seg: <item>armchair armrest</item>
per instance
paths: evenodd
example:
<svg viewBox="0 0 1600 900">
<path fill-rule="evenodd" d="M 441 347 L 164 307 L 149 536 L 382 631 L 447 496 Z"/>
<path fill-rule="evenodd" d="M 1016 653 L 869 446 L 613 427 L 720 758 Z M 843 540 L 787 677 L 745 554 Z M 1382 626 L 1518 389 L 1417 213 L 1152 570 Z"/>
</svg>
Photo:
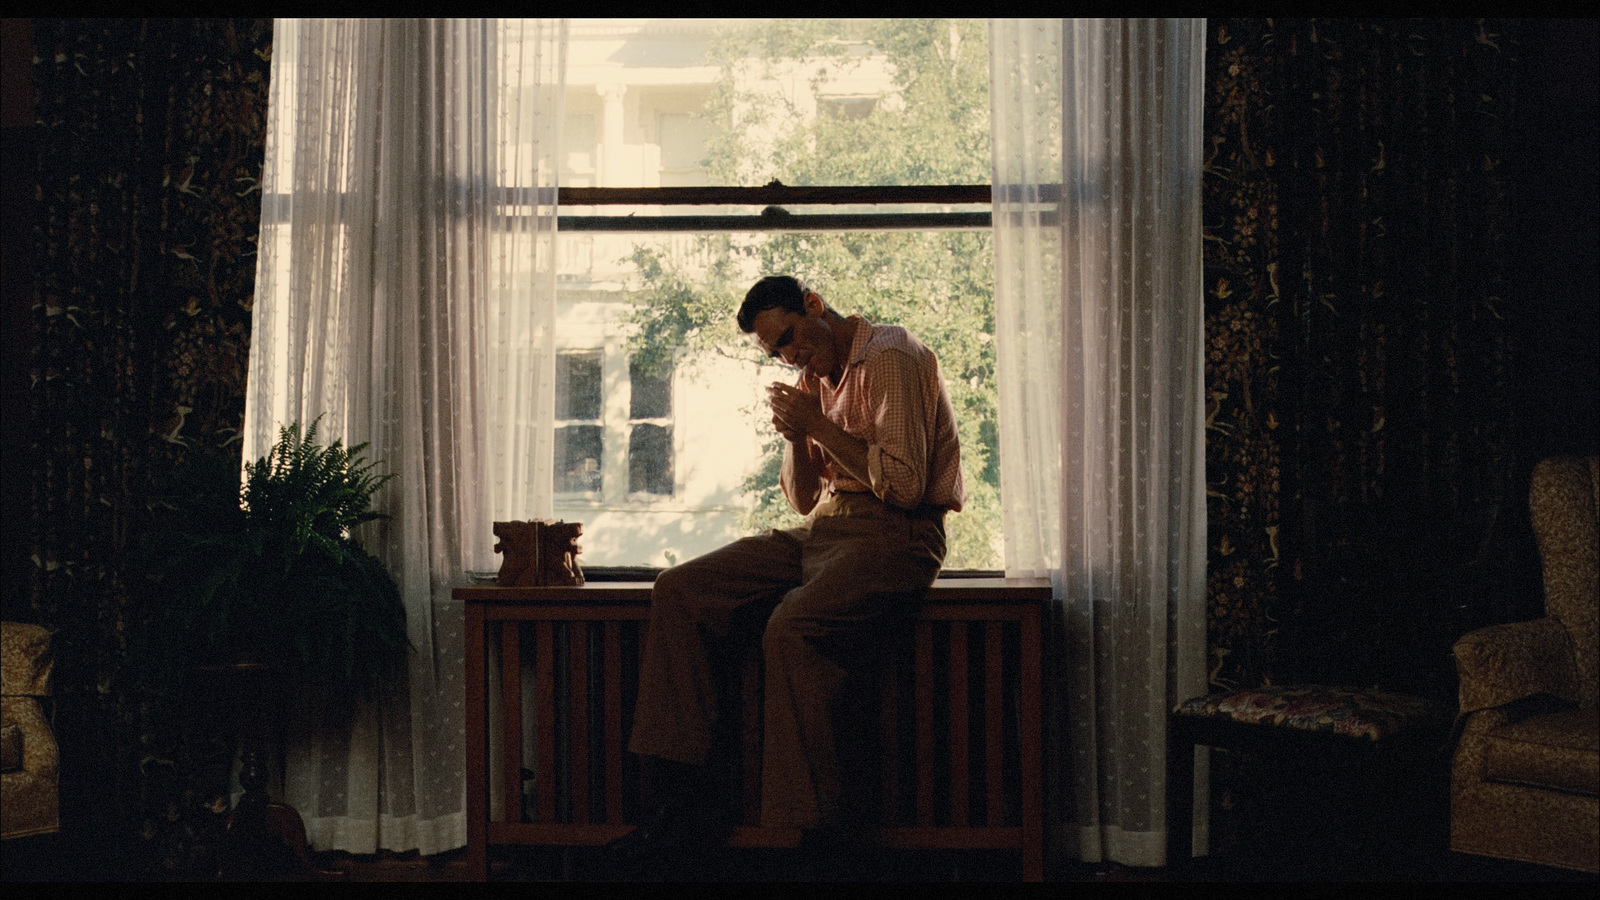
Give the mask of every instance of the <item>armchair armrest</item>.
<svg viewBox="0 0 1600 900">
<path fill-rule="evenodd" d="M 1537 620 L 1485 627 L 1465 635 L 1453 646 L 1460 681 L 1460 715 L 1497 707 L 1525 698 L 1543 694 L 1574 702 L 1578 701 L 1578 677 L 1574 650 L 1569 633 L 1559 621 L 1549 617 Z"/>
<path fill-rule="evenodd" d="M 7 696 L 47 696 L 51 693 L 50 684 L 54 658 L 51 646 L 52 630 L 40 626 L 7 621 L 0 624 L 0 692 Z"/>
</svg>

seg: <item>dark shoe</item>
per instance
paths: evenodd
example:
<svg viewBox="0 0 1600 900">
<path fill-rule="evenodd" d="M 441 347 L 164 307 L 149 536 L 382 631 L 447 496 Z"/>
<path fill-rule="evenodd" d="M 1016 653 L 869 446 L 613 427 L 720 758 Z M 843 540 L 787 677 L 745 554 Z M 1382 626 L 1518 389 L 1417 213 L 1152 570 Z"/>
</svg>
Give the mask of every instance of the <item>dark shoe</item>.
<svg viewBox="0 0 1600 900">
<path fill-rule="evenodd" d="M 732 831 L 732 818 L 718 792 L 707 791 L 694 795 L 679 795 L 659 803 L 633 831 L 607 844 L 605 848 L 607 867 L 615 878 L 630 880 L 646 879 L 678 880 L 678 874 L 691 875 L 686 866 L 691 866 L 708 851 L 720 846 Z"/>
<path fill-rule="evenodd" d="M 797 865 L 791 880 L 806 882 L 843 882 L 872 880 L 876 853 L 868 829 L 854 826 L 826 826 L 804 829 L 795 855 Z"/>
</svg>

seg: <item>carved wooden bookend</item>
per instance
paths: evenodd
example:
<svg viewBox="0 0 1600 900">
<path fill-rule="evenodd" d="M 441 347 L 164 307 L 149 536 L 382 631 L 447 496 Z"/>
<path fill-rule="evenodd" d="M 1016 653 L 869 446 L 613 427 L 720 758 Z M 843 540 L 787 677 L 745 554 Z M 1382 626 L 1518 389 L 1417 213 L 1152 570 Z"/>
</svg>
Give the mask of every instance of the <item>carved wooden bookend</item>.
<svg viewBox="0 0 1600 900">
<path fill-rule="evenodd" d="M 492 549 L 503 556 L 496 582 L 500 586 L 535 586 L 537 582 L 537 561 L 539 546 L 537 538 L 537 521 L 493 522 L 493 532 L 499 540 Z"/>
<path fill-rule="evenodd" d="M 567 586 L 584 584 L 584 577 L 575 557 L 582 551 L 577 539 L 582 533 L 582 523 L 546 520 L 493 522 L 493 531 L 499 540 L 493 549 L 504 556 L 496 579 L 499 586 Z"/>
<path fill-rule="evenodd" d="M 559 520 L 553 523 L 543 521 L 539 530 L 540 538 L 539 566 L 541 583 L 548 585 L 584 585 L 584 577 L 576 558 L 582 550 L 576 539 L 582 534 L 582 523 L 567 523 Z"/>
</svg>

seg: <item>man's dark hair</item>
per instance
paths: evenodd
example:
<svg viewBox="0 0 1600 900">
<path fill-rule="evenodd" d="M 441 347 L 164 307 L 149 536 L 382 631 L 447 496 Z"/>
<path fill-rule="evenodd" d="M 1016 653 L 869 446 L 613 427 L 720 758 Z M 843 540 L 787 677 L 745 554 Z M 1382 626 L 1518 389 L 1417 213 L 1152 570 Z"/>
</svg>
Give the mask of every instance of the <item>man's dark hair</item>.
<svg viewBox="0 0 1600 900">
<path fill-rule="evenodd" d="M 807 290 L 803 283 L 792 276 L 783 275 L 764 277 L 749 290 L 737 314 L 737 323 L 744 333 L 753 333 L 755 317 L 768 309 L 779 308 L 801 315 L 805 315 L 804 298 Z"/>
</svg>

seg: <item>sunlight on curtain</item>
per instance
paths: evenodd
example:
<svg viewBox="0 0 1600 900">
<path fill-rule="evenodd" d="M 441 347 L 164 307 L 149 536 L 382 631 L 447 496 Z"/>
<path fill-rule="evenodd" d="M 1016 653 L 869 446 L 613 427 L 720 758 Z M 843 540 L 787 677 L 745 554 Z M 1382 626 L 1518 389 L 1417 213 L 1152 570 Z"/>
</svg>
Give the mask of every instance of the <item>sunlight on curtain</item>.
<svg viewBox="0 0 1600 900">
<path fill-rule="evenodd" d="M 1056 850 L 1073 858 L 1148 866 L 1165 864 L 1165 722 L 1173 703 L 1204 692 L 1204 493 L 1200 188 L 1204 26 L 1195 20 L 993 20 L 991 31 L 997 322 L 1002 487 L 1008 575 L 1049 575 L 1056 588 L 1056 649 L 1046 671 L 1055 700 L 1050 722 Z"/>
<path fill-rule="evenodd" d="M 360 535 L 399 583 L 415 651 L 407 695 L 342 719 L 327 709 L 295 713 L 287 754 L 286 799 L 304 815 L 313 847 L 367 853 L 382 849 L 435 853 L 464 845 L 463 611 L 449 597 L 468 571 L 495 569 L 491 523 L 551 515 L 555 192 L 565 28 L 554 20 L 278 20 L 275 37 L 263 195 L 263 216 L 244 440 L 245 459 L 263 456 L 283 423 L 321 418 L 320 438 L 370 443 L 369 456 L 397 475 L 378 496 L 378 509 L 391 517 Z"/>
</svg>

